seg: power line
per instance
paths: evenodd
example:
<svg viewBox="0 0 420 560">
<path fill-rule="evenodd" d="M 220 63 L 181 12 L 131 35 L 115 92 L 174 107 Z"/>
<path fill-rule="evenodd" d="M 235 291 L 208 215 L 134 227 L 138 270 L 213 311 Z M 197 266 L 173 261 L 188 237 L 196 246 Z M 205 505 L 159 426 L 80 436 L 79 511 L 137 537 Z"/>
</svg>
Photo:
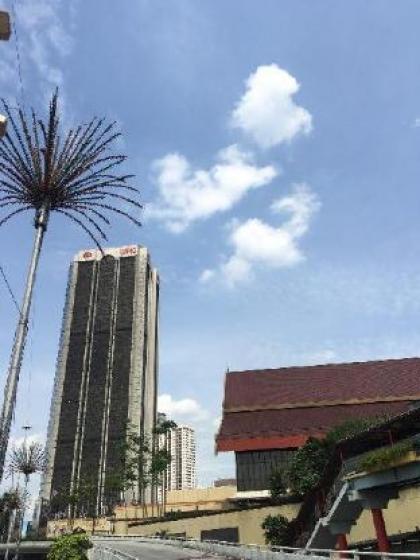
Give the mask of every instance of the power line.
<svg viewBox="0 0 420 560">
<path fill-rule="evenodd" d="M 24 108 L 26 104 L 26 96 L 25 91 L 22 74 L 21 54 L 20 49 L 20 43 L 18 35 L 17 27 L 16 20 L 17 22 L 15 4 L 15 0 L 11 0 L 12 23 L 12 27 L 15 40 L 15 51 L 17 63 L 17 68 L 20 87 L 20 91 L 23 104 Z"/>
<path fill-rule="evenodd" d="M 7 277 L 3 268 L 1 264 L 0 265 L 0 273 L 5 283 L 9 293 L 20 315 L 21 311 L 19 305 L 11 287 L 10 283 L 8 281 Z"/>
</svg>

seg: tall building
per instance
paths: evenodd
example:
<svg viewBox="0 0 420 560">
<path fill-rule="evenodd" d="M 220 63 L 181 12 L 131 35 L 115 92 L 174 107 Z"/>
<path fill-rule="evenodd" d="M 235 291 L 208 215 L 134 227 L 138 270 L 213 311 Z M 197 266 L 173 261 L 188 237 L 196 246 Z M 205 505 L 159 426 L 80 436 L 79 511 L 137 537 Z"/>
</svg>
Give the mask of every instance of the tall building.
<svg viewBox="0 0 420 560">
<path fill-rule="evenodd" d="M 168 467 L 166 475 L 166 479 L 164 482 L 165 490 L 182 490 L 195 488 L 197 483 L 196 476 L 196 446 L 195 431 L 190 427 L 181 425 L 171 429 L 163 436 L 161 436 L 161 446 L 166 447 L 172 458 L 171 463 Z"/>
<path fill-rule="evenodd" d="M 121 463 L 121 442 L 125 441 L 127 427 L 139 435 L 152 432 L 155 424 L 158 365 L 158 312 L 159 284 L 157 271 L 151 267 L 148 249 L 134 245 L 101 251 L 85 250 L 76 255 L 70 267 L 60 344 L 47 438 L 48 463 L 41 487 L 41 498 L 48 501 L 64 489 L 76 490 L 81 481 L 88 479 L 96 488 L 96 508 L 98 513 L 107 497 L 107 479 Z"/>
</svg>

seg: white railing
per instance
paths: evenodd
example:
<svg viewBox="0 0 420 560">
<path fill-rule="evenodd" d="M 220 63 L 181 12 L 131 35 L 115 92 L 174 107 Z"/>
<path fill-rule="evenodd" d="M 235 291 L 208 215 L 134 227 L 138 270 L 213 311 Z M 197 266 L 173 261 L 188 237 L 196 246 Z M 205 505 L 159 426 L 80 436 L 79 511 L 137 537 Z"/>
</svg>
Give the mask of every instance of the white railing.
<svg viewBox="0 0 420 560">
<path fill-rule="evenodd" d="M 369 552 L 354 550 L 347 550 L 343 551 L 326 549 L 303 549 L 291 547 L 280 547 L 264 545 L 247 545 L 218 541 L 199 541 L 194 539 L 150 537 L 128 536 L 112 536 L 101 538 L 93 538 L 94 546 L 91 560 L 136 560 L 134 557 L 111 546 L 102 544 L 106 540 L 122 540 L 135 541 L 141 543 L 153 543 L 179 547 L 198 550 L 215 554 L 221 556 L 243 560 L 324 560 L 328 558 L 346 558 L 350 560 L 420 560 L 420 553 L 391 553 Z"/>
</svg>

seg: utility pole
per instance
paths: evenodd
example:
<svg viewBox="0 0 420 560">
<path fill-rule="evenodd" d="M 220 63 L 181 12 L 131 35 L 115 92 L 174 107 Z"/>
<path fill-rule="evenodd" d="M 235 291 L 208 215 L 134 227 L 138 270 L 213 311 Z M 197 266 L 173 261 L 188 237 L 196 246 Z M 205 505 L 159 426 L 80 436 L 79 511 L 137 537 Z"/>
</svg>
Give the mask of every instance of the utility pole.
<svg viewBox="0 0 420 560">
<path fill-rule="evenodd" d="M 8 12 L 0 10 L 0 40 L 9 41 L 11 34 L 11 28 L 10 17 Z M 0 139 L 6 134 L 7 126 L 7 118 L 0 114 Z"/>
</svg>

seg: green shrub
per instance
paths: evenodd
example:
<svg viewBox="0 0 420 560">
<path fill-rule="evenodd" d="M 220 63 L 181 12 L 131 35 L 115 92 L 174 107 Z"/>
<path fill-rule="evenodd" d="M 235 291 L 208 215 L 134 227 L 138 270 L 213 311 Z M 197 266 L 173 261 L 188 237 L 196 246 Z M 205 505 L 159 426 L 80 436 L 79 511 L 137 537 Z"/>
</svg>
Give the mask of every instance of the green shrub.
<svg viewBox="0 0 420 560">
<path fill-rule="evenodd" d="M 307 442 L 295 453 L 291 460 L 287 476 L 290 487 L 293 493 L 300 495 L 304 495 L 310 491 L 318 485 L 325 470 L 327 464 L 331 456 L 331 447 L 328 441 L 309 438 Z"/>
<path fill-rule="evenodd" d="M 399 460 L 413 449 L 413 445 L 411 441 L 402 441 L 394 445 L 381 448 L 373 451 L 364 456 L 360 461 L 358 465 L 359 470 L 368 471 L 379 470 L 387 467 L 391 464 Z"/>
<path fill-rule="evenodd" d="M 293 537 L 293 533 L 291 524 L 283 515 L 268 515 L 263 521 L 261 526 L 264 532 L 266 543 L 275 546 L 289 546 Z"/>
<path fill-rule="evenodd" d="M 46 560 L 87 560 L 87 556 L 86 551 L 93 546 L 85 534 L 73 534 L 62 536 L 56 539 L 49 552 Z"/>
</svg>

